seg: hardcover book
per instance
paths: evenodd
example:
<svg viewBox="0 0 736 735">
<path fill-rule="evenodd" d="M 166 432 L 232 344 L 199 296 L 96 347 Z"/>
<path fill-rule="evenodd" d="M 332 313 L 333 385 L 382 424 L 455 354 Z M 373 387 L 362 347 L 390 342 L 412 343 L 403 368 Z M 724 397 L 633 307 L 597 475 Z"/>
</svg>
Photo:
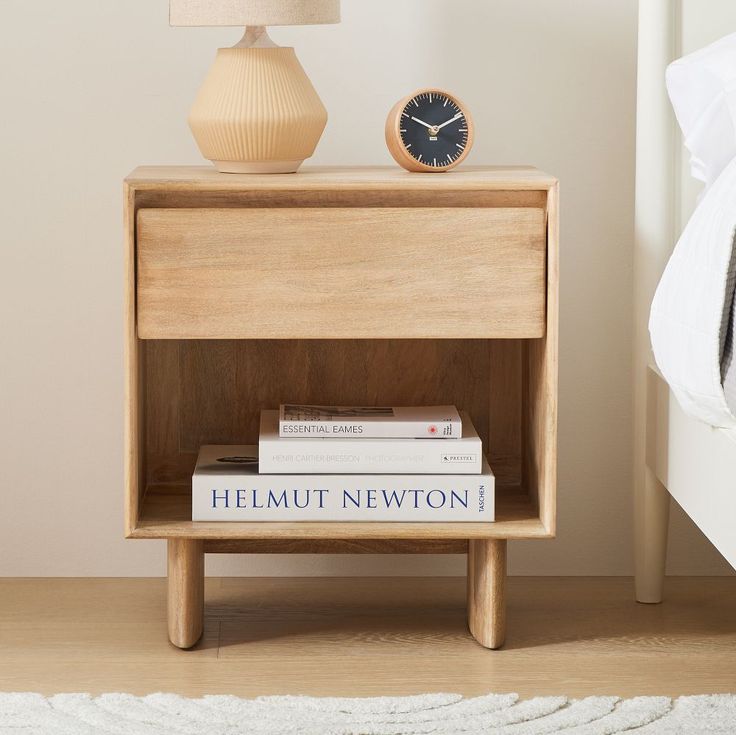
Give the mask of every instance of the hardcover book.
<svg viewBox="0 0 736 735">
<path fill-rule="evenodd" d="M 459 438 L 461 434 L 461 419 L 455 406 L 405 407 L 366 407 L 320 406 L 296 404 L 282 404 L 280 408 L 279 431 L 281 437 L 305 437 L 400 438 Z"/>
<path fill-rule="evenodd" d="M 327 439 L 322 437 L 281 437 L 279 433 L 279 412 L 275 410 L 262 410 L 259 437 L 259 471 L 264 474 L 338 473 L 401 474 L 405 473 L 456 474 L 479 474 L 482 469 L 482 450 L 481 441 L 468 415 L 462 412 L 462 435 L 454 442 L 440 442 L 425 438 L 417 439 L 367 438 L 360 440 L 353 438 L 336 437 Z"/>
<path fill-rule="evenodd" d="M 481 475 L 390 475 L 323 474 L 307 475 L 267 475 L 258 473 L 257 447 L 245 445 L 210 445 L 201 447 L 192 482 L 192 521 L 341 521 L 454 522 L 490 522 L 494 520 L 495 477 L 484 458 Z"/>
</svg>

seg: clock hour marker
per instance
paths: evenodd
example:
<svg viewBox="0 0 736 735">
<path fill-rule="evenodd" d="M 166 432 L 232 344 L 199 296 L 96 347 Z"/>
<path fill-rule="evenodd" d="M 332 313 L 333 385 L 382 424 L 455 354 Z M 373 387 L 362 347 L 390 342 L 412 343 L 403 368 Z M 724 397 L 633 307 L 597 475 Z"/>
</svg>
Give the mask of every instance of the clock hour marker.
<svg viewBox="0 0 736 735">
<path fill-rule="evenodd" d="M 437 161 L 436 156 L 433 160 L 433 164 L 436 168 L 437 164 Z"/>
<path fill-rule="evenodd" d="M 456 143 L 455 145 L 462 150 L 464 150 L 465 146 L 460 144 L 461 143 Z"/>
<path fill-rule="evenodd" d="M 419 154 L 417 160 L 421 162 L 422 158 L 422 154 Z"/>
</svg>

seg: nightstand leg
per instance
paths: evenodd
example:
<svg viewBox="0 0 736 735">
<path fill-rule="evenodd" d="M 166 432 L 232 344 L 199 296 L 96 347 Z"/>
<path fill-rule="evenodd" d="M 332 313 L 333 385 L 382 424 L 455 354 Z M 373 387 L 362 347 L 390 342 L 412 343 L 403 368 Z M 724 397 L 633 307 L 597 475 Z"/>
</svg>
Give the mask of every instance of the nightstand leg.
<svg viewBox="0 0 736 735">
<path fill-rule="evenodd" d="M 505 639 L 506 617 L 506 601 L 505 597 L 506 579 L 506 558 L 507 544 L 506 540 L 497 540 L 470 540 L 468 551 L 468 591 L 467 595 L 468 625 L 471 633 L 480 644 L 488 648 L 495 649 L 502 646 Z"/>
<path fill-rule="evenodd" d="M 168 539 L 168 629 L 170 642 L 180 648 L 186 649 L 195 645 L 202 635 L 204 620 L 204 549 L 202 540 L 182 539 Z"/>
</svg>

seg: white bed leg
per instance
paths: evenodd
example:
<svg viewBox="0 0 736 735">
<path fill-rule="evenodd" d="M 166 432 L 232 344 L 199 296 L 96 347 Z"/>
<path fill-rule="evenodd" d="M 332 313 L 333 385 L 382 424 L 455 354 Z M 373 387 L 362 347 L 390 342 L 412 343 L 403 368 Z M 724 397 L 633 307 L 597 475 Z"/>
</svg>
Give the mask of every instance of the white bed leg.
<svg viewBox="0 0 736 735">
<path fill-rule="evenodd" d="M 637 91 L 637 131 L 634 276 L 635 287 L 634 398 L 634 508 L 636 599 L 640 602 L 661 603 L 665 563 L 669 509 L 669 494 L 647 465 L 648 433 L 656 427 L 651 410 L 653 395 L 647 390 L 648 366 L 652 361 L 647 325 L 652 298 L 676 238 L 677 169 L 675 163 L 680 144 L 676 134 L 676 124 L 664 83 L 666 67 L 676 55 L 678 32 L 677 14 L 678 0 L 640 0 L 639 5 L 639 29 Z"/>
<path fill-rule="evenodd" d="M 638 496 L 635 500 L 635 590 L 636 600 L 641 603 L 661 603 L 663 596 L 663 587 L 665 571 L 670 502 L 670 496 L 667 490 L 650 468 L 645 466 L 643 481 L 639 488 Z"/>
</svg>

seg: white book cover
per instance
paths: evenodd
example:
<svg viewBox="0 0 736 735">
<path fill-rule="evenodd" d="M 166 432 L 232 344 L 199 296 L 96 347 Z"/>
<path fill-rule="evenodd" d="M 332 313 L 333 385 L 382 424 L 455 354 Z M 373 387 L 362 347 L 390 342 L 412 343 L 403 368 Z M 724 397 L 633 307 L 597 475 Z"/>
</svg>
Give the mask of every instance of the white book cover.
<svg viewBox="0 0 736 735">
<path fill-rule="evenodd" d="M 420 438 L 455 439 L 461 437 L 461 419 L 456 408 L 451 406 L 401 407 L 368 407 L 322 406 L 295 404 L 282 404 L 280 408 L 279 425 L 280 437 L 324 437 L 383 438 Z"/>
<path fill-rule="evenodd" d="M 192 521 L 346 521 L 447 522 L 490 522 L 494 520 L 495 479 L 487 462 L 483 459 L 483 472 L 479 475 L 359 475 L 355 474 L 267 475 L 258 473 L 257 447 L 246 445 L 210 445 L 201 447 L 192 482 Z"/>
<path fill-rule="evenodd" d="M 482 467 L 482 448 L 481 441 L 467 413 L 462 412 L 462 436 L 455 441 L 445 442 L 422 438 L 365 438 L 281 437 L 279 430 L 279 412 L 275 410 L 261 410 L 259 439 L 259 471 L 263 474 L 346 473 L 389 474 L 480 474 Z"/>
</svg>

